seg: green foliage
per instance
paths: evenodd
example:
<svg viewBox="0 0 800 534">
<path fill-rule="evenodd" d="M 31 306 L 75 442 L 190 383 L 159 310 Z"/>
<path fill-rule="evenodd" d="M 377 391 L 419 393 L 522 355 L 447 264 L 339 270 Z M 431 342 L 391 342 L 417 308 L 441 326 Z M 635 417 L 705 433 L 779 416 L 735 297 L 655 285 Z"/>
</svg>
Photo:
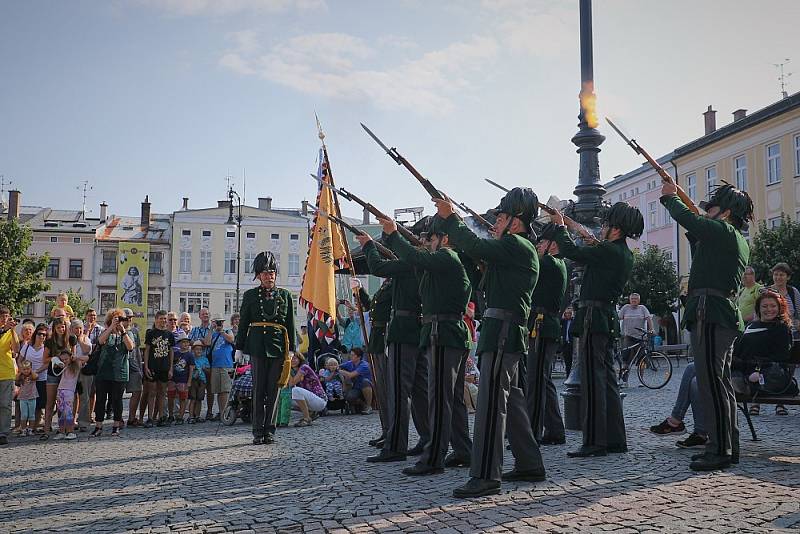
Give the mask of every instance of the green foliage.
<svg viewBox="0 0 800 534">
<path fill-rule="evenodd" d="M 642 303 L 648 308 L 650 312 L 660 317 L 668 315 L 676 309 L 676 304 L 679 294 L 679 280 L 674 266 L 664 251 L 655 246 L 646 246 L 644 252 L 634 251 L 634 263 L 631 275 L 626 285 L 622 303 L 626 303 L 630 294 L 635 292 L 640 294 Z"/>
<path fill-rule="evenodd" d="M 68 299 L 68 303 L 73 310 L 76 318 L 83 319 L 85 316 L 88 309 L 92 307 L 95 301 L 94 299 L 88 300 L 88 301 L 84 299 L 80 288 L 76 291 L 71 288 L 66 291 Z"/>
<path fill-rule="evenodd" d="M 39 294 L 50 289 L 50 284 L 44 280 L 44 274 L 49 260 L 47 255 L 37 256 L 30 256 L 27 252 L 32 242 L 32 229 L 21 225 L 15 220 L 0 222 L 0 302 L 8 306 L 14 314 L 20 314 L 26 304 L 36 301 Z"/>
<path fill-rule="evenodd" d="M 782 220 L 780 225 L 772 229 L 768 228 L 765 221 L 760 221 L 757 232 L 752 239 L 750 263 L 755 269 L 757 280 L 768 284 L 772 283 L 770 271 L 777 262 L 786 262 L 795 273 L 793 284 L 796 284 L 800 267 L 800 223 L 793 221 L 788 216 L 782 215 Z"/>
</svg>

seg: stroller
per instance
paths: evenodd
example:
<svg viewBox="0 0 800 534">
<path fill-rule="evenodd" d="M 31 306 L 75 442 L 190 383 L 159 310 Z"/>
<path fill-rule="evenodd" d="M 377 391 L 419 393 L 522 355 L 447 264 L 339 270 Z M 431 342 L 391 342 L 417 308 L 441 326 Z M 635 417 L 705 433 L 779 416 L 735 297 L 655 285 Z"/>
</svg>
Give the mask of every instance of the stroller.
<svg viewBox="0 0 800 534">
<path fill-rule="evenodd" d="M 234 424 L 237 419 L 241 418 L 243 422 L 248 423 L 251 421 L 252 397 L 252 383 L 251 364 L 236 366 L 234 373 L 234 379 L 226 407 L 223 411 L 221 419 L 225 425 L 230 426 Z"/>
</svg>

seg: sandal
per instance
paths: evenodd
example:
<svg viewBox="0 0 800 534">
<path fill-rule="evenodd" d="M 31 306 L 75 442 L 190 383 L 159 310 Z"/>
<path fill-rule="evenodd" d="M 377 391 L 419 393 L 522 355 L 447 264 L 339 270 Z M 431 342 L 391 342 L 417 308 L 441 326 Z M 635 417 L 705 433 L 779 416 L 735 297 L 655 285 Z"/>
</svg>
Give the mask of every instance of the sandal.
<svg viewBox="0 0 800 534">
<path fill-rule="evenodd" d="M 293 425 L 295 427 L 304 427 L 309 426 L 312 424 L 311 420 L 305 418 L 300 420 Z"/>
<path fill-rule="evenodd" d="M 749 415 L 756 415 L 756 416 L 760 414 L 760 406 L 758 405 L 754 405 L 750 407 L 749 411 Z"/>
<path fill-rule="evenodd" d="M 776 405 L 775 411 L 776 415 L 783 416 L 784 416 L 788 415 L 788 411 L 785 406 L 781 405 Z"/>
<path fill-rule="evenodd" d="M 50 436 L 49 437 L 49 433 L 45 432 L 44 432 L 40 435 L 39 440 L 44 441 L 48 440 Z"/>
</svg>

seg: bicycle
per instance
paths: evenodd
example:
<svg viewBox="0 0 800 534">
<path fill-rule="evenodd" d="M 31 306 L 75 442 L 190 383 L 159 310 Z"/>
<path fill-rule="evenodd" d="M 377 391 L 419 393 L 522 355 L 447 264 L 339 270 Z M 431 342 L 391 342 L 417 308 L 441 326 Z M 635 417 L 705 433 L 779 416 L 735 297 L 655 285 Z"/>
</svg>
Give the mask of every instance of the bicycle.
<svg viewBox="0 0 800 534">
<path fill-rule="evenodd" d="M 646 387 L 650 389 L 659 389 L 665 386 L 671 378 L 673 371 L 673 366 L 669 357 L 660 352 L 654 350 L 652 343 L 653 334 L 637 328 L 642 334 L 639 342 L 626 348 L 621 350 L 619 354 L 620 361 L 625 361 L 621 358 L 623 351 L 635 351 L 628 367 L 624 372 L 627 379 L 627 373 L 629 369 L 635 366 L 640 382 Z"/>
</svg>

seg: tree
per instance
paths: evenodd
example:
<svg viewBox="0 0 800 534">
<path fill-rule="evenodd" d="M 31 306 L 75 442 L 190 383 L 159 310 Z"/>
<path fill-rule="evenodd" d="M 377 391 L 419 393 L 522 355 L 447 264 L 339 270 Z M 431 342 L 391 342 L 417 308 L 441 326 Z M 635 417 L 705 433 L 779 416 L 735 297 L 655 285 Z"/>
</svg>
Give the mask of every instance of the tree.
<svg viewBox="0 0 800 534">
<path fill-rule="evenodd" d="M 759 223 L 758 230 L 753 239 L 751 248 L 750 263 L 755 269 L 757 279 L 771 285 L 772 281 L 770 270 L 777 262 L 786 262 L 796 274 L 800 266 L 800 223 L 793 221 L 788 216 L 782 215 L 780 225 L 774 228 L 768 228 L 764 220 Z"/>
<path fill-rule="evenodd" d="M 84 299 L 80 288 L 76 291 L 70 288 L 65 292 L 68 298 L 68 302 L 74 313 L 76 318 L 83 319 L 85 316 L 88 309 L 92 307 L 95 301 L 92 299 L 88 301 Z"/>
<path fill-rule="evenodd" d="M 0 222 L 0 301 L 11 309 L 14 314 L 20 314 L 26 304 L 36 301 L 39 294 L 49 289 L 50 285 L 44 278 L 44 274 L 49 261 L 47 254 L 39 256 L 27 254 L 32 241 L 32 230 L 28 227 L 19 224 L 15 218 L 9 221 Z"/>
<path fill-rule="evenodd" d="M 650 312 L 660 317 L 666 316 L 676 309 L 676 305 L 679 294 L 679 280 L 674 265 L 665 252 L 656 246 L 647 245 L 644 252 L 634 251 L 634 263 L 631 275 L 625 287 L 625 302 L 631 293 L 638 293 L 641 297 L 641 303 L 647 307 Z"/>
</svg>

